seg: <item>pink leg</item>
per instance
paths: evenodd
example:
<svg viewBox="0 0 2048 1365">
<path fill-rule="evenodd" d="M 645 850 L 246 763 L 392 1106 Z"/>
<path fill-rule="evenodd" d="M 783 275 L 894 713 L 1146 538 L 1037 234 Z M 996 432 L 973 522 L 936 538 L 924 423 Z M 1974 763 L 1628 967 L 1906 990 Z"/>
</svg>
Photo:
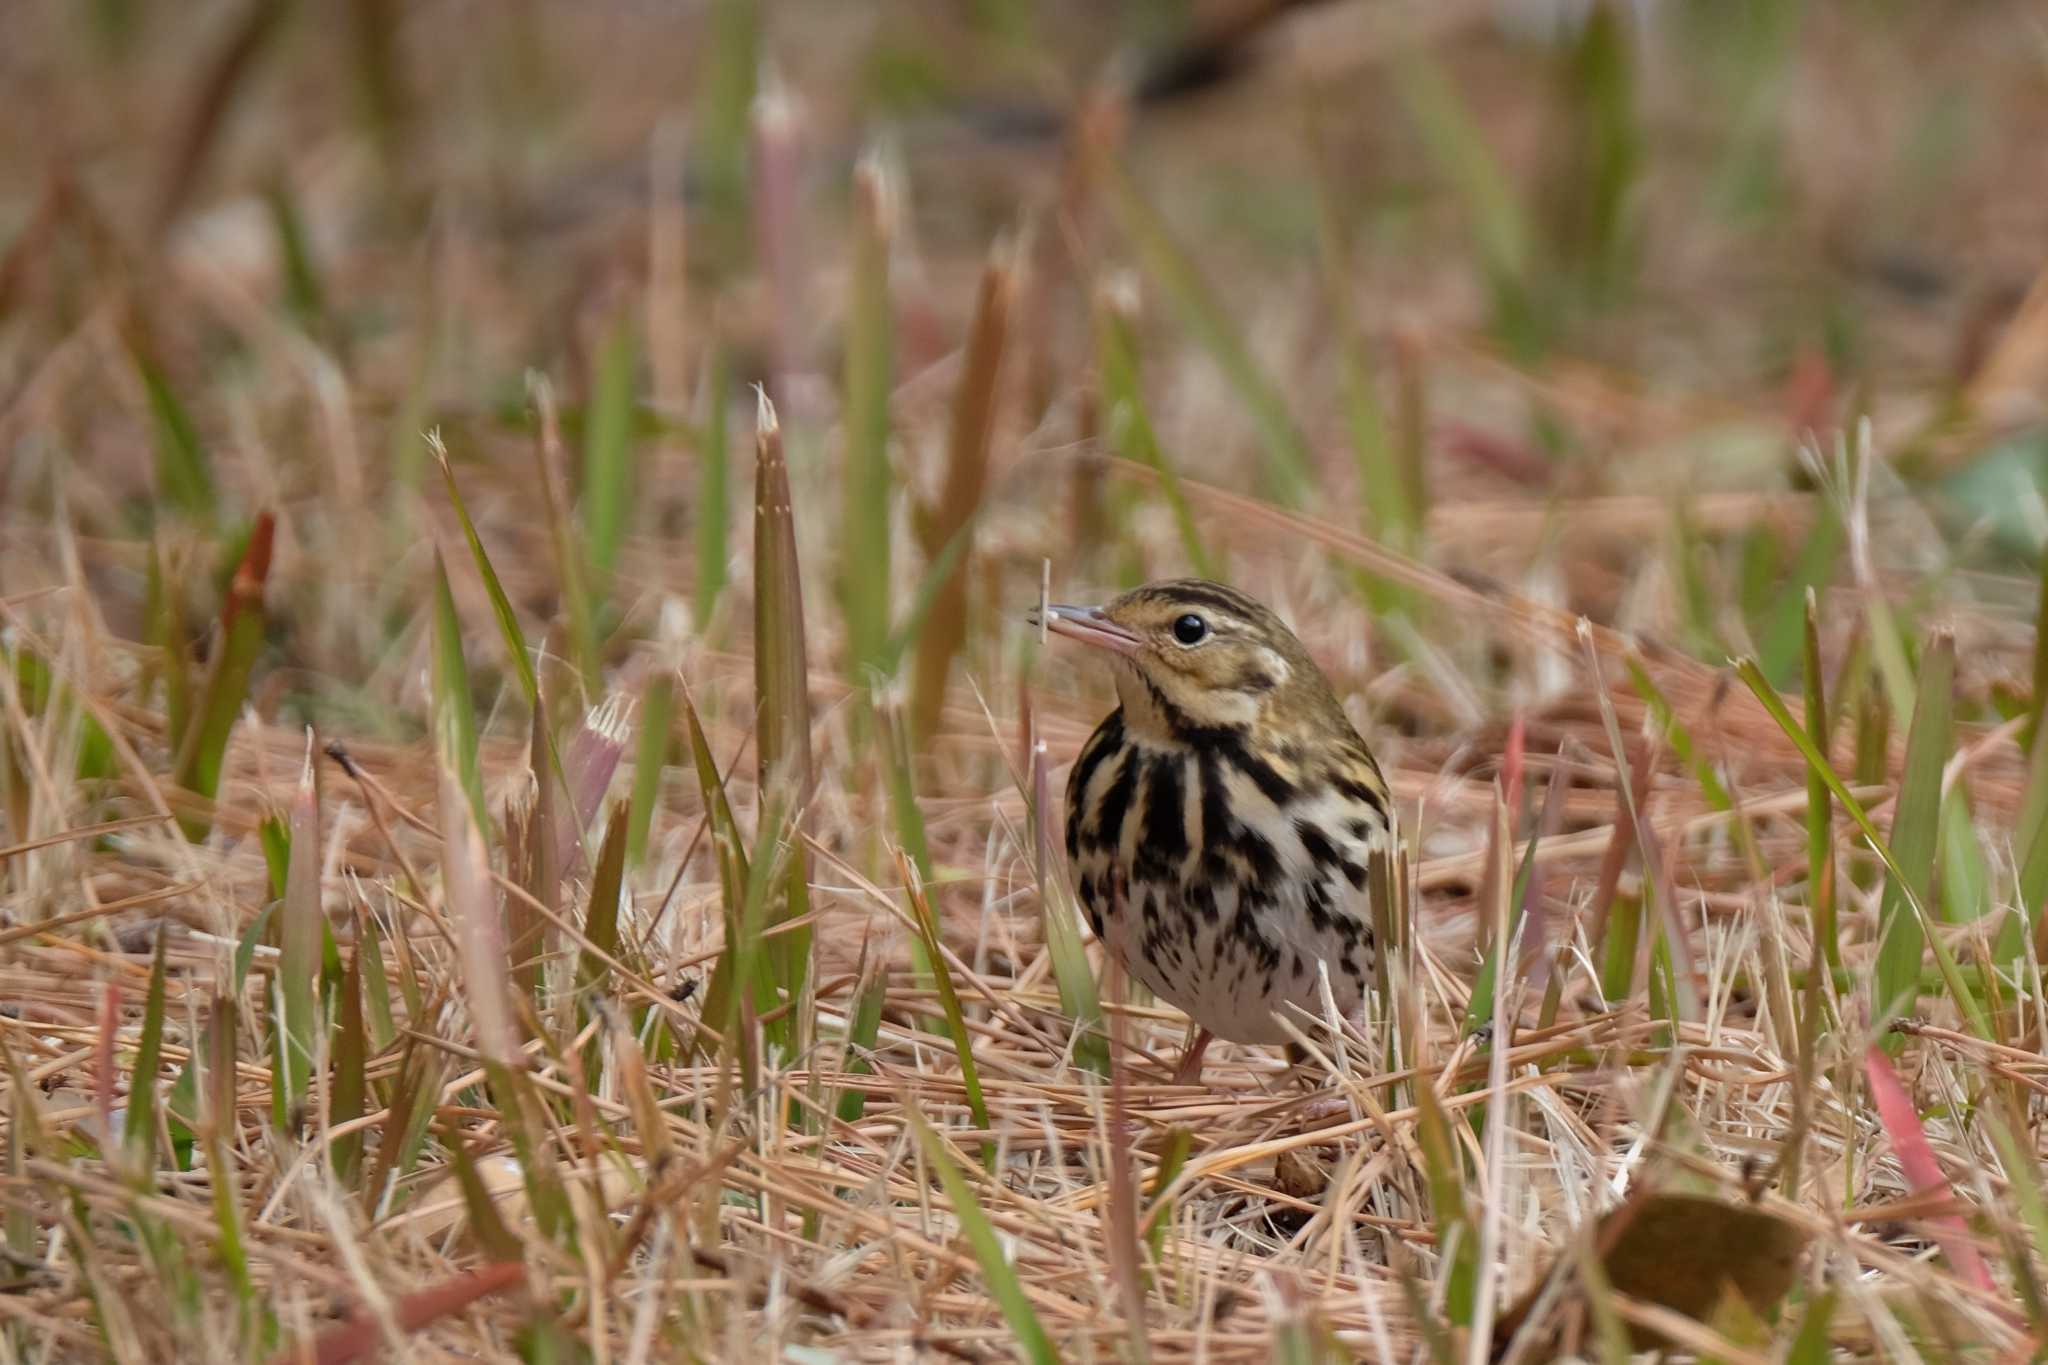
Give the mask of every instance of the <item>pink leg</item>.
<svg viewBox="0 0 2048 1365">
<path fill-rule="evenodd" d="M 1195 1036 L 1185 1052 L 1172 1078 L 1172 1083 L 1176 1085 L 1199 1085 L 1204 1053 L 1214 1037 L 1207 1029 L 1198 1026 Z"/>
</svg>

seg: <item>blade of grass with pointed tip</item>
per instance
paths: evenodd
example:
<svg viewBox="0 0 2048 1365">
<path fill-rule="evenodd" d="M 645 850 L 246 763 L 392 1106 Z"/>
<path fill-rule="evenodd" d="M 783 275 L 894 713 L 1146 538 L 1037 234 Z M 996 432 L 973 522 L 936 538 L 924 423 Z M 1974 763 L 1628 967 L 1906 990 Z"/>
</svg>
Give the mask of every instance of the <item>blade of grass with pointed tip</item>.
<svg viewBox="0 0 2048 1365">
<path fill-rule="evenodd" d="M 433 632 L 433 662 L 430 679 L 436 739 L 459 777 L 460 785 L 479 824 L 486 818 L 478 758 L 478 730 L 467 664 L 463 654 L 460 627 L 443 562 L 437 550 L 435 557 L 435 590 Z"/>
<path fill-rule="evenodd" d="M 211 801 L 217 795 L 227 745 L 246 698 L 255 662 L 264 645 L 264 595 L 274 544 L 274 516 L 266 510 L 254 522 L 246 546 L 230 580 L 220 619 L 218 651 L 208 675 L 196 714 L 178 756 L 174 778 L 178 785 Z M 211 824 L 210 815 L 190 814 L 181 821 L 189 838 L 202 840 Z"/>
<path fill-rule="evenodd" d="M 586 417 L 582 499 L 582 520 L 594 583 L 602 596 L 614 573 L 635 498 L 634 381 L 639 353 L 630 323 L 622 318 L 614 327 L 602 351 Z"/>
<path fill-rule="evenodd" d="M 996 422 L 1010 311 L 1016 285 L 1015 254 L 999 245 L 984 267 L 966 348 L 964 371 L 956 392 L 948 435 L 946 476 L 936 506 L 916 520 L 924 553 L 934 570 L 943 555 L 951 560 L 937 587 L 918 639 L 914 668 L 912 731 L 922 741 L 936 733 L 954 659 L 967 644 L 969 621 L 968 578 L 964 562 L 969 538 L 986 488 L 989 457 Z"/>
<path fill-rule="evenodd" d="M 523 1249 L 518 1239 L 505 1224 L 491 1193 L 484 1184 L 469 1146 L 466 1142 L 457 1141 L 450 1144 L 449 1157 L 458 1184 L 473 1240 L 488 1259 L 499 1262 L 519 1261 L 523 1255 Z"/>
<path fill-rule="evenodd" d="M 538 708 L 541 703 L 538 679 L 514 610 L 491 563 L 468 512 L 453 473 L 446 447 L 437 431 L 428 434 L 429 445 L 443 474 L 445 485 L 490 602 L 513 667 L 529 706 Z"/>
<path fill-rule="evenodd" d="M 922 1153 L 942 1184 L 953 1213 L 1010 1328 L 1018 1351 L 1034 1365 L 1057 1365 L 1061 1357 L 1047 1333 L 961 1167 L 951 1157 L 941 1139 L 914 1108 L 906 1108 L 906 1115 Z"/>
<path fill-rule="evenodd" d="M 795 830 L 809 828 L 814 768 L 810 737 L 811 711 L 803 593 L 792 499 L 780 427 L 774 409 L 763 397 L 757 413 L 757 473 L 755 537 L 755 629 L 756 753 L 759 790 L 785 812 Z M 787 1002 L 803 1001 L 811 954 L 811 930 L 805 925 L 778 935 L 769 952 L 771 975 Z M 798 838 L 791 843 L 786 883 L 769 908 L 769 926 L 803 917 L 809 876 L 809 847 Z M 809 1032 L 809 1020 L 800 1030 L 781 1030 L 780 1042 L 787 1050 L 798 1035 Z M 773 1002 L 759 1002 L 757 1008 L 774 1009 Z"/>
<path fill-rule="evenodd" d="M 879 161 L 866 157 L 855 171 L 851 282 L 845 367 L 846 439 L 840 577 L 850 679 L 858 689 L 870 684 L 869 671 L 879 666 L 888 631 L 892 549 L 889 521 L 894 479 L 888 455 L 895 341 L 890 296 L 889 261 L 894 209 L 888 178 Z"/>
</svg>

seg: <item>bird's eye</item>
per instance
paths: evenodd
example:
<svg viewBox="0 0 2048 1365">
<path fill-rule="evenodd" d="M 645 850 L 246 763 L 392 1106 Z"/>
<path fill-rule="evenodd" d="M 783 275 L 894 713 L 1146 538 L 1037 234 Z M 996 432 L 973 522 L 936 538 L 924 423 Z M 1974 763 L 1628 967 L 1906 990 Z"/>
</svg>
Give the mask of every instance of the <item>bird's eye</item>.
<svg viewBox="0 0 2048 1365">
<path fill-rule="evenodd" d="M 1207 636 L 1209 629 L 1204 619 L 1199 615 L 1191 613 L 1180 616 L 1175 621 L 1172 628 L 1175 639 L 1183 645 L 1190 646 L 1198 644 Z"/>
</svg>

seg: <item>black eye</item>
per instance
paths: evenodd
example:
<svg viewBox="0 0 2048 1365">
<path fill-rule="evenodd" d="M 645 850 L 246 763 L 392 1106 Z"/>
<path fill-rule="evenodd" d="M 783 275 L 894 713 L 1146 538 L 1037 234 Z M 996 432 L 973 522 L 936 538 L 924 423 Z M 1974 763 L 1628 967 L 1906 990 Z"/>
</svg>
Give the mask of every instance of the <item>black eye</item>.
<svg viewBox="0 0 2048 1365">
<path fill-rule="evenodd" d="M 1191 646 L 1199 643 L 1208 635 L 1208 625 L 1201 616 L 1190 613 L 1181 616 L 1174 621 L 1172 629 L 1175 639 L 1181 644 Z"/>
</svg>

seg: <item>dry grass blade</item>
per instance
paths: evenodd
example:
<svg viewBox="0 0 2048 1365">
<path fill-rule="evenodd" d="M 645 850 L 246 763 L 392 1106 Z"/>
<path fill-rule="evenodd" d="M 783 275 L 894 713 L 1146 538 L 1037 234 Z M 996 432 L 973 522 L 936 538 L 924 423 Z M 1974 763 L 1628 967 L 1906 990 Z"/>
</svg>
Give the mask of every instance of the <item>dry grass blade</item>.
<svg viewBox="0 0 2048 1365">
<path fill-rule="evenodd" d="M 984 268 L 965 353 L 965 370 L 956 392 L 948 435 L 945 477 L 935 506 L 918 508 L 917 530 L 927 561 L 936 562 L 958 538 L 970 535 L 986 486 L 1013 300 L 1018 286 L 1016 252 L 999 245 Z M 953 661 L 966 644 L 969 619 L 968 568 L 972 553 L 963 548 L 940 582 L 916 640 L 911 728 L 921 741 L 937 733 Z"/>
</svg>

